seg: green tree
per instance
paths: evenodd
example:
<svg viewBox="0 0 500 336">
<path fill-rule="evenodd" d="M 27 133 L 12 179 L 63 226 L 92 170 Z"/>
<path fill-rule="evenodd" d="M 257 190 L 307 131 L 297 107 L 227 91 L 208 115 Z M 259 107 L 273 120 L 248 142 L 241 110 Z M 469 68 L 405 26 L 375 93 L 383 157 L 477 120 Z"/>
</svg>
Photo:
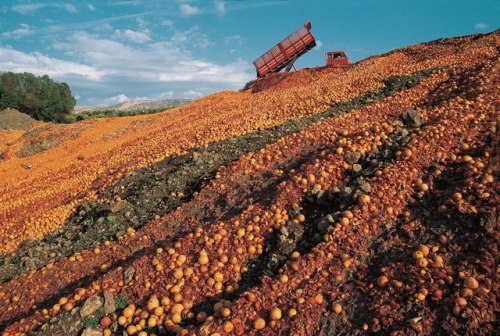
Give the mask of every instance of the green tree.
<svg viewBox="0 0 500 336">
<path fill-rule="evenodd" d="M 0 109 L 4 109 L 9 107 L 11 108 L 18 109 L 19 105 L 20 96 L 17 92 L 18 88 L 18 82 L 16 74 L 10 72 L 4 73 L 0 75 Z"/>
<path fill-rule="evenodd" d="M 76 103 L 69 87 L 66 83 L 60 83 L 51 79 L 48 75 L 36 76 L 30 73 L 20 73 L 4 72 L 0 74 L 0 109 L 13 108 L 29 115 L 38 120 L 61 122 L 66 122 Z"/>
</svg>

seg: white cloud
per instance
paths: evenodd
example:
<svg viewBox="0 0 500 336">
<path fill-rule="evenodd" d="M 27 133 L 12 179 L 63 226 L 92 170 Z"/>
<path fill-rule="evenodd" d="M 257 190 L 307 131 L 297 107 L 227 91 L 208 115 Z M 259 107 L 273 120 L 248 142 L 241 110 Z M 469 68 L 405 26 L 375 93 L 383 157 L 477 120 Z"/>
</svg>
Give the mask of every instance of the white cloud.
<svg viewBox="0 0 500 336">
<path fill-rule="evenodd" d="M 47 74 L 51 77 L 60 78 L 65 76 L 74 75 L 80 76 L 92 81 L 99 81 L 104 76 L 105 72 L 90 66 L 82 64 L 51 58 L 42 54 L 37 52 L 29 54 L 6 48 L 0 48 L 0 63 L 3 71 L 22 72 L 30 72 L 39 75 Z"/>
<path fill-rule="evenodd" d="M 95 11 L 96 9 L 96 7 L 92 4 L 87 4 L 87 8 L 91 11 Z"/>
<path fill-rule="evenodd" d="M 320 50 L 323 45 L 323 44 L 320 40 L 316 40 L 316 46 L 313 48 L 316 50 Z"/>
<path fill-rule="evenodd" d="M 164 26 L 169 27 L 173 26 L 174 22 L 171 20 L 170 20 L 167 19 L 163 20 L 159 23 Z"/>
<path fill-rule="evenodd" d="M 207 38 L 203 38 L 196 46 L 202 49 L 206 49 L 214 45 L 216 45 Z"/>
<path fill-rule="evenodd" d="M 143 43 L 151 40 L 151 39 L 149 35 L 149 30 L 141 31 L 133 31 L 128 29 L 122 30 L 116 29 L 111 37 L 123 40 L 127 40 L 136 43 Z"/>
<path fill-rule="evenodd" d="M 141 30 L 146 30 L 149 25 L 149 22 L 141 17 L 136 17 L 135 20 L 137 22 L 138 26 Z"/>
<path fill-rule="evenodd" d="M 487 24 L 480 22 L 481 23 L 477 23 L 474 25 L 474 29 L 479 30 L 483 30 L 487 28 L 488 26 Z"/>
<path fill-rule="evenodd" d="M 224 83 L 237 86 L 249 80 L 251 75 L 245 71 L 250 67 L 248 63 L 240 60 L 228 65 L 220 65 L 207 61 L 195 59 L 181 47 L 184 40 L 152 43 L 144 45 L 140 49 L 111 40 L 97 38 L 84 32 L 75 33 L 70 42 L 65 45 L 74 55 L 77 59 L 81 59 L 104 72 L 109 76 L 116 76 L 136 81 L 167 82 L 185 82 L 190 81 L 216 83 Z"/>
<path fill-rule="evenodd" d="M 10 32 L 5 32 L 1 34 L 1 37 L 9 39 L 11 38 L 17 40 L 30 35 L 34 34 L 35 32 L 29 25 L 25 24 L 20 24 L 20 28 Z"/>
<path fill-rule="evenodd" d="M 43 8 L 50 7 L 59 8 L 64 10 L 70 13 L 78 13 L 77 9 L 74 5 L 70 4 L 44 4 L 41 3 L 37 4 L 27 4 L 15 5 L 11 7 L 12 11 L 25 15 L 32 14 L 39 10 Z"/>
<path fill-rule="evenodd" d="M 24 15 L 31 14 L 42 8 L 46 6 L 45 4 L 21 4 L 23 5 L 18 5 L 12 6 L 12 9 L 13 11 Z"/>
<path fill-rule="evenodd" d="M 192 34 L 199 29 L 197 26 L 195 26 L 185 31 L 175 31 L 175 32 L 171 38 L 172 41 L 178 43 L 184 43 L 191 39 Z"/>
<path fill-rule="evenodd" d="M 207 35 L 201 32 L 199 26 L 193 26 L 187 30 L 183 31 L 176 30 L 170 39 L 170 41 L 175 43 L 181 46 L 185 46 L 188 42 L 190 47 L 205 49 L 215 44 L 209 40 Z"/>
<path fill-rule="evenodd" d="M 232 35 L 224 38 L 224 43 L 227 44 L 234 44 L 236 43 L 240 45 L 243 43 L 244 39 L 239 35 Z"/>
<path fill-rule="evenodd" d="M 250 9 L 263 8 L 274 6 L 284 6 L 288 5 L 288 1 L 278 0 L 268 0 L 264 1 L 236 1 L 228 2 L 228 6 L 226 8 L 226 12 L 242 11 Z"/>
<path fill-rule="evenodd" d="M 94 29 L 95 31 L 100 32 L 110 32 L 114 29 L 112 25 L 108 23 L 103 23 L 103 24 L 95 26 Z"/>
<path fill-rule="evenodd" d="M 201 13 L 201 10 L 197 7 L 187 4 L 181 4 L 179 7 L 179 9 L 181 13 L 181 15 L 186 16 L 191 16 L 196 15 Z"/>
<path fill-rule="evenodd" d="M 102 104 L 105 105 L 113 105 L 122 103 L 127 101 L 130 100 L 125 94 L 119 94 L 119 95 L 107 98 L 102 101 Z"/>
<path fill-rule="evenodd" d="M 215 1 L 214 4 L 217 14 L 222 15 L 224 15 L 226 13 L 225 4 L 223 1 Z"/>
<path fill-rule="evenodd" d="M 78 13 L 78 11 L 77 9 L 74 5 L 70 4 L 61 4 L 60 7 L 66 11 L 70 13 Z"/>
<path fill-rule="evenodd" d="M 111 5 L 116 6 L 123 5 L 127 5 L 136 6 L 141 4 L 141 1 L 139 0 L 125 0 L 127 1 L 122 1 L 112 2 Z"/>
<path fill-rule="evenodd" d="M 198 82 L 221 83 L 240 85 L 249 80 L 251 76 L 243 70 L 248 68 L 248 63 L 242 61 L 238 61 L 228 65 L 218 65 L 208 62 L 185 57 L 184 59 L 179 59 L 177 62 L 175 67 L 171 67 L 159 73 L 159 80 L 165 82 Z"/>
<path fill-rule="evenodd" d="M 189 98 L 187 99 L 197 98 L 203 95 L 203 93 L 195 90 L 189 90 L 181 93 L 181 98 Z"/>
<path fill-rule="evenodd" d="M 158 97 L 162 99 L 169 99 L 173 97 L 174 95 L 174 91 L 167 91 L 165 92 L 161 92 L 159 96 Z"/>
</svg>

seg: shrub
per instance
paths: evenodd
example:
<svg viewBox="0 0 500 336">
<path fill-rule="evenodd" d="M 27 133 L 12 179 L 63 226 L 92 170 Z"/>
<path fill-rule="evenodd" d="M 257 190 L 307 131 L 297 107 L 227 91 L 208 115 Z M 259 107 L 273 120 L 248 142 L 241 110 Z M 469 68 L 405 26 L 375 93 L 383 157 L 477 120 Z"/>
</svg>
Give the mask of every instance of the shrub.
<svg viewBox="0 0 500 336">
<path fill-rule="evenodd" d="M 118 310 L 123 309 L 128 306 L 129 302 L 128 298 L 126 296 L 122 295 L 118 295 L 118 296 L 115 302 Z"/>
<path fill-rule="evenodd" d="M 83 323 L 83 327 L 86 328 L 97 328 L 99 325 L 99 321 L 96 317 L 92 316 L 88 316 L 84 318 Z"/>
</svg>

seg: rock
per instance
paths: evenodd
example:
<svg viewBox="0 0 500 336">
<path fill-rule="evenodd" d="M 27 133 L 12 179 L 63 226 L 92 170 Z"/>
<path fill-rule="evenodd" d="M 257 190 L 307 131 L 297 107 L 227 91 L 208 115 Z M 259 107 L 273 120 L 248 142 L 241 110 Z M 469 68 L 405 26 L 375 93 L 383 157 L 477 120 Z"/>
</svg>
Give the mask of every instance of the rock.
<svg viewBox="0 0 500 336">
<path fill-rule="evenodd" d="M 193 159 L 195 162 L 199 161 L 200 157 L 200 154 L 198 152 L 194 151 L 193 154 Z"/>
<path fill-rule="evenodd" d="M 111 212 L 111 208 L 110 204 L 106 203 L 102 203 L 98 205 L 95 210 L 95 213 L 99 214 L 101 218 L 102 217 L 105 216 Z M 101 219 L 104 220 L 104 219 L 105 218 Z"/>
<path fill-rule="evenodd" d="M 102 331 L 96 329 L 88 328 L 86 330 L 85 328 L 81 335 L 82 336 L 102 336 Z"/>
<path fill-rule="evenodd" d="M 352 171 L 356 173 L 358 173 L 362 171 L 362 167 L 361 165 L 356 163 L 357 164 L 353 164 L 352 167 Z"/>
<path fill-rule="evenodd" d="M 322 234 L 326 234 L 332 223 L 327 220 L 326 217 L 324 218 L 322 218 L 317 225 L 317 227 L 318 231 Z"/>
<path fill-rule="evenodd" d="M 496 227 L 497 223 L 497 220 L 495 212 L 490 212 L 488 213 L 481 213 L 480 216 L 479 220 L 479 224 L 486 229 L 486 231 L 491 233 L 495 232 Z"/>
<path fill-rule="evenodd" d="M 288 254 L 294 251 L 296 247 L 296 243 L 301 239 L 304 233 L 304 229 L 302 225 L 296 223 L 290 222 L 286 226 L 281 227 L 278 233 L 277 246 L 280 253 L 284 254 Z"/>
<path fill-rule="evenodd" d="M 125 208 L 127 203 L 126 201 L 122 200 L 116 200 L 118 201 L 113 201 L 110 205 L 111 213 L 115 213 L 119 212 Z"/>
<path fill-rule="evenodd" d="M 124 272 L 124 280 L 125 284 L 126 284 L 130 283 L 133 279 L 135 273 L 135 269 L 131 266 L 129 266 Z"/>
<path fill-rule="evenodd" d="M 80 314 L 81 317 L 85 317 L 90 315 L 94 313 L 98 310 L 103 306 L 103 300 L 100 296 L 96 295 L 94 295 L 86 300 L 81 309 Z"/>
<path fill-rule="evenodd" d="M 31 163 L 27 163 L 25 167 L 27 168 L 25 169 L 32 169 L 33 168 L 33 164 Z"/>
<path fill-rule="evenodd" d="M 31 270 L 36 269 L 36 265 L 35 261 L 31 258 L 27 257 L 22 257 L 21 259 L 21 263 L 23 267 L 29 270 Z"/>
<path fill-rule="evenodd" d="M 269 261 L 265 264 L 268 264 L 266 265 L 268 269 L 272 268 L 274 266 L 279 264 L 282 259 L 283 261 L 284 257 L 285 256 L 275 254 L 271 254 Z"/>
<path fill-rule="evenodd" d="M 134 254 L 139 251 L 144 249 L 145 247 L 141 244 L 137 244 L 139 245 L 136 245 L 131 248 L 132 254 Z"/>
<path fill-rule="evenodd" d="M 316 203 L 321 204 L 325 203 L 327 197 L 324 196 L 326 196 L 326 192 L 324 190 L 320 190 L 316 195 Z"/>
<path fill-rule="evenodd" d="M 166 241 L 166 239 L 162 238 L 160 239 L 156 239 L 153 241 L 155 245 L 159 246 L 163 245 Z"/>
<path fill-rule="evenodd" d="M 345 156 L 345 160 L 350 164 L 354 164 L 358 162 L 361 157 L 361 154 L 357 152 L 347 152 Z"/>
<path fill-rule="evenodd" d="M 355 183 L 359 186 L 367 182 L 366 178 L 363 176 L 359 176 L 361 177 L 356 178 Z"/>
<path fill-rule="evenodd" d="M 410 127 L 420 127 L 423 123 L 424 122 L 423 118 L 420 113 L 416 108 L 411 108 L 403 112 L 402 117 L 405 124 Z"/>
<path fill-rule="evenodd" d="M 366 182 L 367 183 L 364 183 L 359 186 L 362 191 L 366 193 L 370 193 L 371 191 L 371 187 L 370 183 Z"/>
<path fill-rule="evenodd" d="M 32 248 L 36 248 L 37 246 L 37 241 L 32 239 L 27 239 L 23 244 L 23 246 L 31 249 Z M 30 257 L 32 256 L 30 253 Z"/>
<path fill-rule="evenodd" d="M 314 203 L 315 201 L 315 196 L 314 194 L 312 195 L 308 195 L 305 197 L 305 201 L 306 200 L 311 203 Z"/>
<path fill-rule="evenodd" d="M 328 200 L 332 201 L 339 192 L 340 194 L 340 189 L 336 186 L 335 186 L 331 188 L 327 191 L 327 196 Z"/>
<path fill-rule="evenodd" d="M 401 136 L 403 137 L 407 137 L 409 135 L 409 131 L 407 129 L 403 129 L 401 132 Z"/>
<path fill-rule="evenodd" d="M 342 190 L 343 195 L 346 196 L 351 195 L 353 191 L 352 190 L 351 188 L 346 186 L 346 188 L 345 186 Z"/>
<path fill-rule="evenodd" d="M 403 128 L 404 126 L 404 124 L 399 120 L 397 120 L 393 122 L 392 125 L 396 127 L 400 127 Z"/>
<path fill-rule="evenodd" d="M 166 336 L 167 334 L 167 330 L 164 328 L 166 327 L 160 326 L 158 328 L 158 335 L 161 336 Z"/>
<path fill-rule="evenodd" d="M 315 185 L 312 190 L 311 193 L 314 195 L 318 194 L 321 190 L 320 186 L 318 189 Z"/>
<path fill-rule="evenodd" d="M 341 327 L 341 323 L 338 318 L 334 317 L 336 316 L 330 315 L 332 316 L 322 316 L 319 323 L 320 328 L 319 329 L 315 335 L 322 336 L 335 335 L 340 334 Z"/>
<path fill-rule="evenodd" d="M 109 314 L 114 312 L 116 310 L 116 306 L 113 293 L 109 292 L 110 291 L 105 291 L 104 294 L 104 310 L 105 314 Z"/>
</svg>

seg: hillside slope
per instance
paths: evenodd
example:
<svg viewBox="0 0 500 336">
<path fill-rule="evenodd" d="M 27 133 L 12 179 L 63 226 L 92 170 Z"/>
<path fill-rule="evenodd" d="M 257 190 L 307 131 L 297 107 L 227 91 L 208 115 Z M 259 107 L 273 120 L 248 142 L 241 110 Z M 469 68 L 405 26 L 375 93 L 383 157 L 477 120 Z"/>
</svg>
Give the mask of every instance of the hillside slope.
<svg viewBox="0 0 500 336">
<path fill-rule="evenodd" d="M 453 38 L 404 48 L 360 62 L 344 72 L 329 68 L 301 70 L 257 92 L 221 92 L 157 115 L 89 120 L 69 125 L 40 125 L 14 133 L 0 130 L 1 155 L 0 168 L 0 250 L 2 254 L 0 297 L 0 330 L 9 336 L 20 332 L 49 335 L 77 334 L 85 327 L 112 333 L 137 333 L 307 335 L 390 333 L 397 335 L 438 334 L 492 334 L 495 327 L 497 243 L 498 155 L 498 56 L 500 33 Z M 91 323 L 88 316 L 95 316 L 102 326 Z"/>
<path fill-rule="evenodd" d="M 153 110 L 166 109 L 182 105 L 190 101 L 190 99 L 159 99 L 155 100 L 139 99 L 132 99 L 124 102 L 113 105 L 105 106 L 81 106 L 75 108 L 75 113 L 88 112 L 96 112 L 106 110 L 128 111 L 149 110 Z"/>
</svg>

